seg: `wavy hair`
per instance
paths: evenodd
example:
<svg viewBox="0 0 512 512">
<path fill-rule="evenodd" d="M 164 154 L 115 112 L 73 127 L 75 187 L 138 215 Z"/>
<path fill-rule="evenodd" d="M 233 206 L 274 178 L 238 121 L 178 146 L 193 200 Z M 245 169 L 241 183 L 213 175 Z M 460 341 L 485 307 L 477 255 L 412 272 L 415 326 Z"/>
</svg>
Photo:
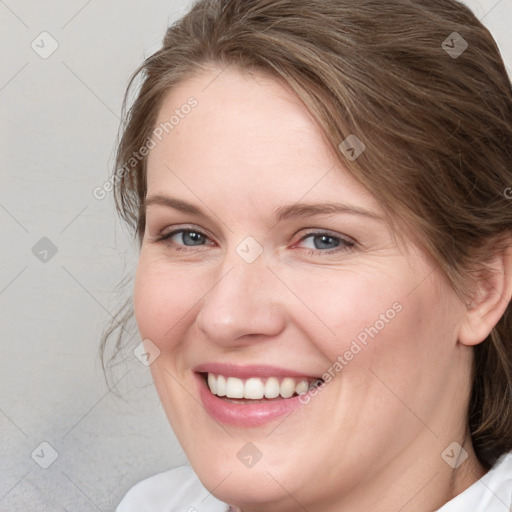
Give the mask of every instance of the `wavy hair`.
<svg viewBox="0 0 512 512">
<path fill-rule="evenodd" d="M 138 159 L 127 173 L 126 163 L 151 137 L 160 107 L 172 87 L 210 65 L 220 69 L 229 66 L 266 73 L 289 85 L 313 115 L 328 142 L 346 169 L 378 199 L 392 222 L 400 221 L 439 267 L 462 298 L 469 296 L 471 278 L 486 267 L 482 264 L 512 227 L 512 208 L 503 191 L 512 184 L 512 86 L 493 36 L 467 7 L 455 0 L 201 0 L 192 5 L 189 12 L 167 29 L 161 49 L 146 59 L 132 75 L 123 102 L 123 119 L 113 178 L 115 205 L 119 214 L 142 244 L 146 220 L 141 205 L 146 194 L 146 157 Z M 477 458 L 488 469 L 500 455 L 512 449 L 512 318 L 510 305 L 487 339 L 474 348 L 473 380 L 467 419 Z M 104 366 L 111 365 L 123 347 L 126 323 L 134 316 L 131 301 L 127 300 L 101 338 L 101 353 Z M 355 134 L 367 148 L 354 162 L 344 157 L 338 146 L 349 134 Z M 127 109 L 128 95 L 137 76 L 143 80 L 131 108 Z M 106 344 L 118 329 L 117 341 L 107 357 Z"/>
</svg>

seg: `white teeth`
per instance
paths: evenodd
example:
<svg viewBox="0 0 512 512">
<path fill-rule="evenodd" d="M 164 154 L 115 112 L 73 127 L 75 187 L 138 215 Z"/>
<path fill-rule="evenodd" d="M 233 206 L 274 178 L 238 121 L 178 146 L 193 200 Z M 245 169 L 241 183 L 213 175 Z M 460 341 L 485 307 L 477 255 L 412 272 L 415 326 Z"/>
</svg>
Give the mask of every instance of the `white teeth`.
<svg viewBox="0 0 512 512">
<path fill-rule="evenodd" d="M 212 374 L 208 374 L 208 385 L 210 389 L 213 394 L 216 394 L 217 387 L 217 383 L 214 375 Z"/>
<path fill-rule="evenodd" d="M 280 393 L 280 387 L 278 379 L 274 377 L 269 377 L 271 378 L 268 378 L 265 384 L 265 394 L 264 392 L 265 397 L 270 399 L 278 397 Z"/>
<path fill-rule="evenodd" d="M 262 399 L 264 395 L 265 388 L 263 382 L 258 378 L 250 378 L 245 382 L 244 391 L 244 398 L 249 399 Z"/>
<path fill-rule="evenodd" d="M 309 388 L 307 381 L 300 381 L 297 385 L 295 389 L 295 392 L 300 395 L 307 392 Z"/>
<path fill-rule="evenodd" d="M 228 377 L 226 381 L 226 397 L 231 398 L 244 398 L 244 384 L 242 380 L 234 377 Z"/>
<path fill-rule="evenodd" d="M 226 378 L 221 375 L 220 374 L 217 378 L 216 383 L 216 390 L 214 391 L 210 389 L 213 393 L 218 395 L 219 396 L 225 396 L 226 394 Z"/>
<path fill-rule="evenodd" d="M 294 379 L 290 378 L 285 378 L 282 382 L 280 388 L 280 393 L 283 398 L 287 398 L 291 397 L 294 393 L 295 391 L 296 383 Z"/>
<path fill-rule="evenodd" d="M 234 377 L 228 377 L 208 373 L 208 386 L 211 392 L 216 395 L 234 399 L 243 399 L 260 400 L 264 398 L 273 399 L 278 397 L 289 398 L 296 394 L 306 393 L 309 388 L 309 382 L 305 379 L 300 380 L 289 377 L 285 377 L 281 381 L 276 377 L 270 377 L 266 379 L 262 379 L 254 377 L 244 380 Z"/>
</svg>

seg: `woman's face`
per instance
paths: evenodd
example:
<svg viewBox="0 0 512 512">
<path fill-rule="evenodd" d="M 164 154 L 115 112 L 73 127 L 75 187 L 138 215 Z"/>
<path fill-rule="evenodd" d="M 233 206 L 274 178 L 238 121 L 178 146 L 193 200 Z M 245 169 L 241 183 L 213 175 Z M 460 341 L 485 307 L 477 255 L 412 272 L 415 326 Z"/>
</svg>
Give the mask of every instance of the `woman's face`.
<svg viewBox="0 0 512 512">
<path fill-rule="evenodd" d="M 272 511 L 271 502 L 292 510 L 299 504 L 309 510 L 343 496 L 364 494 L 370 484 L 387 490 L 387 484 L 405 479 L 404 468 L 445 466 L 440 453 L 464 431 L 464 398 L 469 392 L 469 350 L 457 343 L 459 323 L 464 307 L 436 268 L 411 244 L 407 253 L 395 243 L 378 202 L 342 168 L 303 105 L 289 90 L 270 78 L 249 76 L 229 68 L 202 72 L 173 89 L 160 110 L 157 125 L 162 124 L 148 158 L 146 227 L 137 270 L 134 301 L 138 328 L 154 359 L 150 368 L 166 414 L 193 467 L 207 488 L 222 500 L 244 506 L 251 503 Z M 300 394 L 318 378 L 325 382 L 305 395 Z M 231 398 L 215 396 L 207 386 L 208 375 L 218 394 L 228 393 Z M 408 490 L 411 497 L 424 483 Z"/>
</svg>

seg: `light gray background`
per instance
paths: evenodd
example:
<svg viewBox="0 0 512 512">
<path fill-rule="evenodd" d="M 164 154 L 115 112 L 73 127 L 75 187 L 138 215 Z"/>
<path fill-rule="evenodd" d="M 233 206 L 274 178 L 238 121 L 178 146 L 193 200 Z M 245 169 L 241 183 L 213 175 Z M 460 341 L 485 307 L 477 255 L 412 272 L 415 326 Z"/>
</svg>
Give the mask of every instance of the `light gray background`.
<svg viewBox="0 0 512 512">
<path fill-rule="evenodd" d="M 0 150 L 2 171 L 0 186 L 1 252 L 0 295 L 1 340 L 0 375 L 0 511 L 112 511 L 130 486 L 146 477 L 187 461 L 170 429 L 151 382 L 149 370 L 133 357 L 117 371 L 119 397 L 106 387 L 97 355 L 101 330 L 133 285 L 115 290 L 125 275 L 133 275 L 137 259 L 136 244 L 116 216 L 111 193 L 102 201 L 93 198 L 92 189 L 103 184 L 111 173 L 122 98 L 129 76 L 143 59 L 158 48 L 168 23 L 181 16 L 192 3 L 188 0 L 151 1 L 91 0 L 58 1 L 0 0 L 0 41 L 2 52 L 0 75 Z M 503 53 L 509 72 L 512 66 L 512 0 L 473 0 L 466 2 L 492 32 Z M 45 60 L 30 45 L 45 30 L 58 42 L 58 49 Z M 43 263 L 33 253 L 33 247 L 45 236 L 58 248 L 56 254 Z M 50 462 L 53 449 L 59 456 L 47 470 L 38 465 Z M 141 342 L 135 330 L 134 344 Z"/>
</svg>

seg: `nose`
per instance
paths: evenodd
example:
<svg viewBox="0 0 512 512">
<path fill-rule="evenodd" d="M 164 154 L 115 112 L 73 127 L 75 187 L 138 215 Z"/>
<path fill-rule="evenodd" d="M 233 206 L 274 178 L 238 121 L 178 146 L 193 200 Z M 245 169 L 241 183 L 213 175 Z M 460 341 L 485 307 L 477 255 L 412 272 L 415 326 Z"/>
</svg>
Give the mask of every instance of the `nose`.
<svg viewBox="0 0 512 512">
<path fill-rule="evenodd" d="M 232 346 L 239 344 L 246 344 L 250 339 L 254 341 L 278 335 L 285 327 L 285 314 L 279 298 L 281 292 L 278 281 L 273 274 L 266 266 L 262 257 L 250 264 L 243 261 L 230 260 L 229 264 L 225 260 L 221 274 L 217 274 L 210 290 L 203 299 L 196 320 L 198 328 L 206 335 L 209 340 L 221 345 Z"/>
</svg>

